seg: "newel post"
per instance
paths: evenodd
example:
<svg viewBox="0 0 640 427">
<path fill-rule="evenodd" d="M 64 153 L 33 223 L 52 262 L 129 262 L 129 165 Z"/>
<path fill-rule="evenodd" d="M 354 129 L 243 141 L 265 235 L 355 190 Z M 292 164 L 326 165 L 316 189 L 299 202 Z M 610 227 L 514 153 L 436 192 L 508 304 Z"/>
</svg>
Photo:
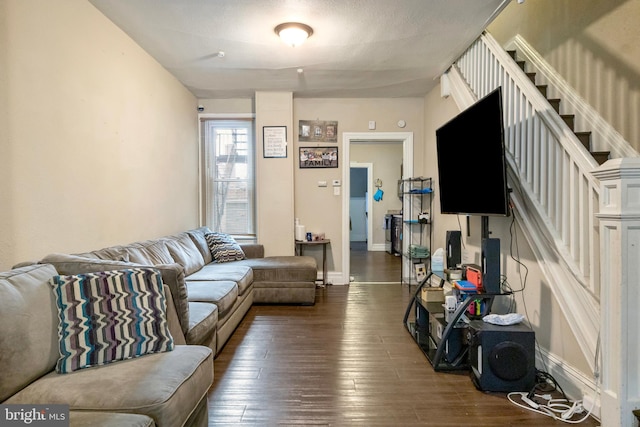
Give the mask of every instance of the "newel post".
<svg viewBox="0 0 640 427">
<path fill-rule="evenodd" d="M 599 381 L 601 393 L 601 421 L 603 426 L 632 427 L 638 425 L 632 410 L 640 408 L 640 158 L 623 158 L 608 161 L 595 170 L 593 175 L 600 180 L 600 208 L 598 213 L 601 248 L 600 334 L 601 346 L 601 373 Z"/>
</svg>

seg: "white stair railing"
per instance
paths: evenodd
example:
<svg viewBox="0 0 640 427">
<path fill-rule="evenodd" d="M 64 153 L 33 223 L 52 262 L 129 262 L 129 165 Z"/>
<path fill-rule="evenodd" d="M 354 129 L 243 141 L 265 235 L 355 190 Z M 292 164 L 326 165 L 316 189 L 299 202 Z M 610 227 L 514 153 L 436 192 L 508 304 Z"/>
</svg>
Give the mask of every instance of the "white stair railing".
<svg viewBox="0 0 640 427">
<path fill-rule="evenodd" d="M 598 218 L 600 183 L 591 173 L 599 165 L 530 79 L 511 57 L 489 34 L 485 33 L 461 55 L 448 73 L 453 85 L 462 80 L 476 100 L 502 85 L 504 114 L 506 155 L 509 168 L 509 182 L 513 189 L 512 198 L 515 214 L 520 221 L 540 265 L 574 332 L 587 361 L 593 366 L 600 318 L 599 305 L 600 284 L 599 255 L 600 244 Z M 462 107 L 471 105 L 470 97 L 462 97 L 455 101 Z"/>
</svg>

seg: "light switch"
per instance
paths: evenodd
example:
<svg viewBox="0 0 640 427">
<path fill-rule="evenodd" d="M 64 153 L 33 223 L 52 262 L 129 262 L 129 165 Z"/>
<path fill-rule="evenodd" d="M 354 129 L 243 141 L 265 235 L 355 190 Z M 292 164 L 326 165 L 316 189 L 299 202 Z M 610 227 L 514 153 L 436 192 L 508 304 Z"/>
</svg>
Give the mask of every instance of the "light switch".
<svg viewBox="0 0 640 427">
<path fill-rule="evenodd" d="M 376 122 L 374 121 L 369 121 L 369 125 L 368 126 L 369 130 L 375 130 L 376 128 Z"/>
<path fill-rule="evenodd" d="M 335 186 L 334 188 L 333 186 L 334 191 L 334 195 L 340 195 L 340 188 L 339 186 Z"/>
</svg>

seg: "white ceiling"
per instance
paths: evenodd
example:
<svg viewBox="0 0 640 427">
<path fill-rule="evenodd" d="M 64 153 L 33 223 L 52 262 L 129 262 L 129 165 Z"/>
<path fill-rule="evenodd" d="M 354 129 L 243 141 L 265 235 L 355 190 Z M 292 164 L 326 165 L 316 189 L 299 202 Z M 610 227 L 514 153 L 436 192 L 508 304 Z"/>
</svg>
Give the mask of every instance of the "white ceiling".
<svg viewBox="0 0 640 427">
<path fill-rule="evenodd" d="M 93 5 L 125 32 L 199 98 L 252 98 L 256 91 L 292 91 L 295 97 L 369 98 L 378 97 L 408 97 L 423 96 L 437 84 L 437 79 L 459 55 L 511 0 L 89 0 Z M 274 26 L 289 21 L 303 22 L 311 26 L 315 32 L 303 45 L 295 48 L 285 45 L 274 33 Z M 224 57 L 217 56 L 219 51 L 224 51 Z"/>
</svg>

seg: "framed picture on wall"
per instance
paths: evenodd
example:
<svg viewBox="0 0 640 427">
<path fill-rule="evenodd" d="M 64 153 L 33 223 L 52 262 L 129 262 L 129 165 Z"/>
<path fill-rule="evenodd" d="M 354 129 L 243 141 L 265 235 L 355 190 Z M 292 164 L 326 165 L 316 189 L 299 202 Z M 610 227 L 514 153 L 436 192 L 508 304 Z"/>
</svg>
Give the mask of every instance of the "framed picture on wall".
<svg viewBox="0 0 640 427">
<path fill-rule="evenodd" d="M 263 126 L 263 158 L 287 158 L 286 126 Z"/>
<path fill-rule="evenodd" d="M 337 142 L 338 121 L 321 121 L 317 120 L 313 121 L 309 120 L 299 120 L 299 133 L 298 138 L 299 142 Z"/>
<path fill-rule="evenodd" d="M 299 168 L 338 168 L 338 147 L 299 147 Z"/>
</svg>

